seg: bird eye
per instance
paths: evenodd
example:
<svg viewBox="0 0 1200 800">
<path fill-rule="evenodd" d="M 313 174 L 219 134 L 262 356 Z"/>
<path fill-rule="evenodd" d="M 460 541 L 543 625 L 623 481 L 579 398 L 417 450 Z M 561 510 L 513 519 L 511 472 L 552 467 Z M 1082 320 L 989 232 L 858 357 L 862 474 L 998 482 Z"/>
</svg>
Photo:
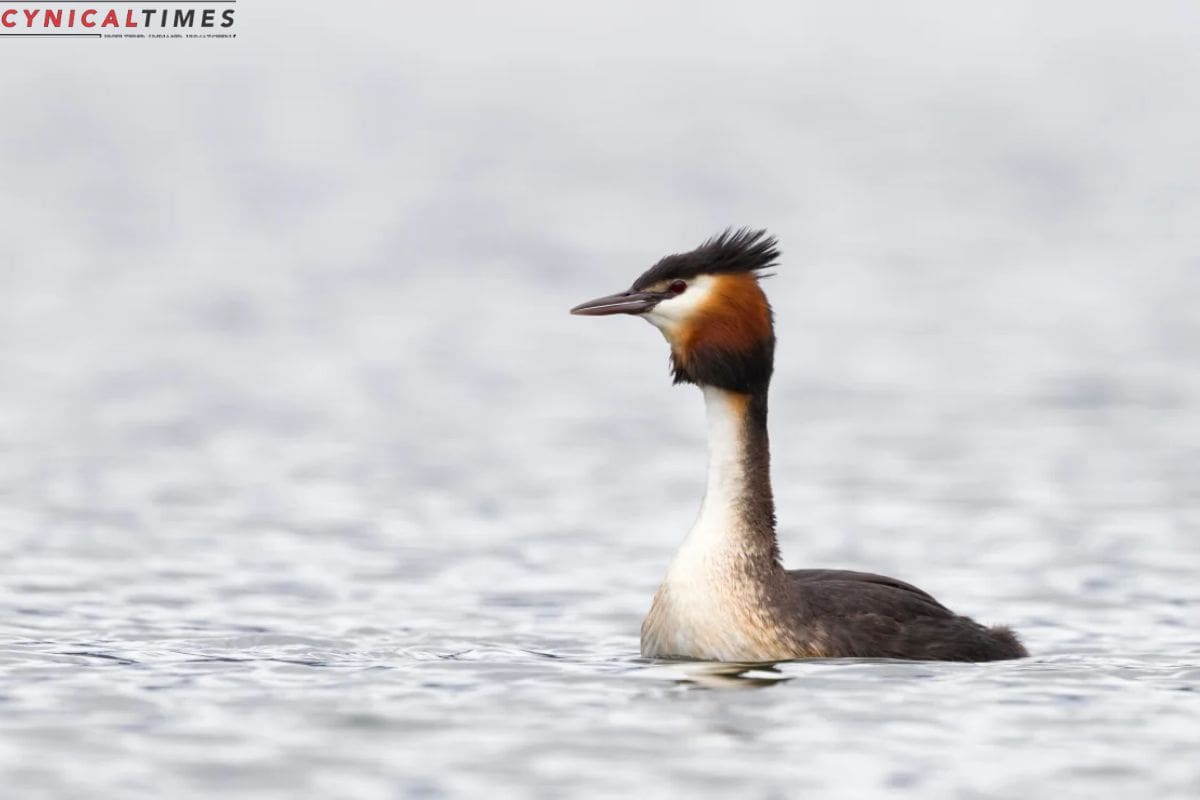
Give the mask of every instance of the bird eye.
<svg viewBox="0 0 1200 800">
<path fill-rule="evenodd" d="M 687 288 L 687 282 L 680 280 L 678 280 L 671 283 L 668 288 L 668 292 L 674 295 L 678 295 L 684 292 Z"/>
</svg>

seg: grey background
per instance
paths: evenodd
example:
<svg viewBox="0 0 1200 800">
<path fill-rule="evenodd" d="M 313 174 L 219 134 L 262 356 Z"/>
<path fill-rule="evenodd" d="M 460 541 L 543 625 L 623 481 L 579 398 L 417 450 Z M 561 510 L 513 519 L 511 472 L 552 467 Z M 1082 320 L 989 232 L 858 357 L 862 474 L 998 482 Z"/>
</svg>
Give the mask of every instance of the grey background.
<svg viewBox="0 0 1200 800">
<path fill-rule="evenodd" d="M 1200 8 L 1191 3 L 919 4 L 473 3 L 316 5 L 240 2 L 234 41 L 3 41 L 0 78 L 0 776 L 14 796 L 297 797 L 692 795 L 987 797 L 1197 796 L 1200 518 L 1200 159 Z M 791 663 L 755 683 L 637 660 L 637 625 L 703 488 L 702 403 L 694 390 L 668 387 L 665 345 L 644 323 L 568 318 L 571 304 L 623 287 L 655 259 L 742 223 L 778 234 L 785 262 L 768 284 L 781 336 L 771 418 L 781 539 L 787 564 L 879 570 L 920 584 L 963 613 L 1018 628 L 1035 657 L 999 666 Z"/>
</svg>

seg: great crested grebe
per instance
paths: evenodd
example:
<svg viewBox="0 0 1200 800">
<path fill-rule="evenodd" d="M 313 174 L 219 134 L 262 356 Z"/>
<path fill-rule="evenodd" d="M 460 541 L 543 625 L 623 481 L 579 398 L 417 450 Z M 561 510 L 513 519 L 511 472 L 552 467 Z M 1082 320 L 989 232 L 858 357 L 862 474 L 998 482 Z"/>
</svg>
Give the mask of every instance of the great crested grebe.
<svg viewBox="0 0 1200 800">
<path fill-rule="evenodd" d="M 771 308 L 759 284 L 760 271 L 775 266 L 779 257 L 776 240 L 761 229 L 724 232 L 691 252 L 666 256 L 637 279 L 629 290 L 578 305 L 570 312 L 579 315 L 634 314 L 657 326 L 670 345 L 674 382 L 698 384 L 705 397 L 709 459 L 707 485 L 697 520 L 673 559 L 641 629 L 641 652 L 645 657 L 682 657 L 718 661 L 761 662 L 813 657 L 881 657 L 918 660 L 985 661 L 1020 658 L 1028 654 L 1013 632 L 1004 627 L 988 628 L 949 610 L 922 589 L 895 579 L 869 573 L 826 569 L 785 570 L 780 563 L 769 469 L 767 400 L 775 343 Z"/>
</svg>

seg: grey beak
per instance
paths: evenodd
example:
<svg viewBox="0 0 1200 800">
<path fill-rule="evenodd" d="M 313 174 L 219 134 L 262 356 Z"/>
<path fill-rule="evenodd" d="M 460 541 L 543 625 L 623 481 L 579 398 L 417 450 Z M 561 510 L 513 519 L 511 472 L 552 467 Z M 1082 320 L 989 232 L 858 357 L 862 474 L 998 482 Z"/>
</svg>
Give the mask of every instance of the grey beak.
<svg viewBox="0 0 1200 800">
<path fill-rule="evenodd" d="M 571 314 L 595 316 L 617 314 L 637 314 L 646 312 L 655 306 L 664 297 L 658 293 L 629 290 L 623 292 L 599 298 L 579 304 L 571 309 Z"/>
</svg>

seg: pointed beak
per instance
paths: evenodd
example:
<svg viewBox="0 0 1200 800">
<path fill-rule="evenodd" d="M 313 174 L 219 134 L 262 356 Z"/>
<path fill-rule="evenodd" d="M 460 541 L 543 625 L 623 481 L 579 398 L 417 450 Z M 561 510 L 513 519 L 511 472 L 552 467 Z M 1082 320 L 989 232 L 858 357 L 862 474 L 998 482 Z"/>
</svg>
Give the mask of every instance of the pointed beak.
<svg viewBox="0 0 1200 800">
<path fill-rule="evenodd" d="M 641 314 L 651 309 L 663 299 L 663 295 L 658 293 L 629 290 L 623 292 L 599 298 L 579 304 L 570 310 L 570 314 L 594 316 L 617 314 Z"/>
</svg>

